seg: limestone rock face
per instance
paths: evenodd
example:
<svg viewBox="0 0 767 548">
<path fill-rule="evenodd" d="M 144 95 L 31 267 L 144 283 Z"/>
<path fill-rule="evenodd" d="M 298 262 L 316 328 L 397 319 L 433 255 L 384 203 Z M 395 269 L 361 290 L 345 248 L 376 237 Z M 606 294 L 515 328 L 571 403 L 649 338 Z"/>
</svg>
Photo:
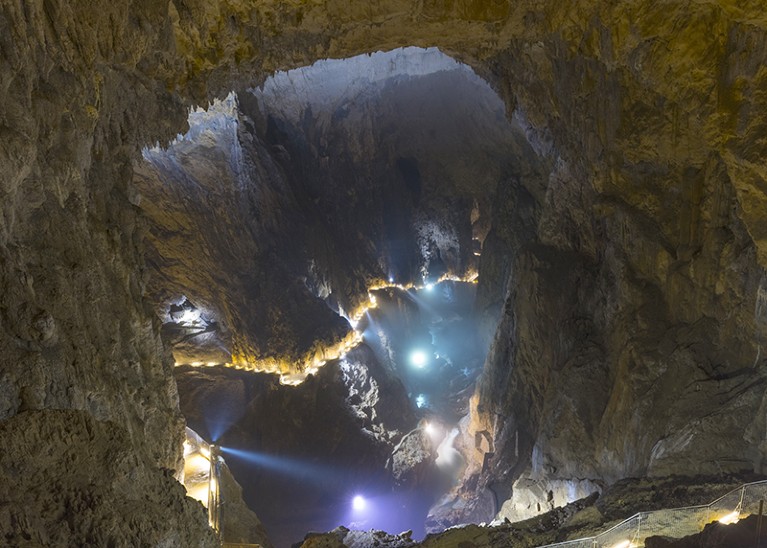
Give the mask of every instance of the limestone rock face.
<svg viewBox="0 0 767 548">
<path fill-rule="evenodd" d="M 0 425 L 0 437 L 3 441 L 3 450 L 0 454 L 0 495 L 3 509 L 0 524 L 0 544 L 7 546 L 175 546 L 216 547 L 219 541 L 207 526 L 207 512 L 200 503 L 184 496 L 184 489 L 174 478 L 171 471 L 155 470 L 137 458 L 130 439 L 119 425 L 95 419 L 88 412 L 75 410 L 39 411 L 29 410 L 18 414 Z"/>
<path fill-rule="evenodd" d="M 377 439 L 391 443 L 396 443 L 416 420 L 408 395 L 401 381 L 380 363 L 366 344 L 356 349 L 338 364 L 340 371 L 340 380 L 347 391 L 346 402 L 361 421 L 363 430 L 371 434 Z"/>
<path fill-rule="evenodd" d="M 151 26 L 148 21 L 165 15 L 149 5 L 134 13 L 129 3 L 74 3 L 53 1 L 4 4 L 0 10 L 0 270 L 0 438 L 4 453 L 4 488 L 12 489 L 0 511 L 3 532 L 14 546 L 26 542 L 56 545 L 214 545 L 216 539 L 208 532 L 204 513 L 190 506 L 182 490 L 165 471 L 180 466 L 183 428 L 170 362 L 160 340 L 158 326 L 143 302 L 144 281 L 141 221 L 131 201 L 132 162 L 140 144 L 162 138 L 184 124 L 184 105 L 145 71 L 171 44 L 170 25 Z M 122 479 L 135 474 L 137 484 L 118 489 L 109 486 L 109 459 L 119 455 Z M 24 435 L 40 437 L 37 445 Z"/>
<path fill-rule="evenodd" d="M 350 530 L 345 527 L 341 526 L 326 534 L 309 534 L 300 544 L 301 548 L 365 548 L 371 546 L 378 546 L 392 548 L 407 548 L 415 545 L 408 532 L 397 535 L 392 535 L 382 531 L 360 531 Z"/>
<path fill-rule="evenodd" d="M 221 521 L 219 537 L 223 543 L 259 544 L 264 548 L 272 548 L 272 544 L 265 528 L 256 514 L 247 507 L 243 498 L 242 488 L 232 475 L 228 467 L 224 466 L 222 471 L 220 488 L 224 502 L 221 508 Z"/>
<path fill-rule="evenodd" d="M 494 432 L 495 448 L 485 468 L 496 481 L 511 469 L 509 477 L 491 486 L 504 499 L 514 475 L 539 482 L 544 493 L 566 493 L 559 480 L 580 479 L 609 483 L 623 476 L 763 469 L 764 358 L 763 273 L 760 246 L 746 212 L 755 204 L 737 190 L 744 180 L 742 146 L 755 146 L 748 136 L 716 125 L 759 98 L 739 93 L 738 105 L 701 97 L 717 70 L 711 64 L 720 54 L 730 76 L 741 69 L 734 57 L 746 35 L 763 32 L 736 24 L 716 40 L 701 38 L 713 28 L 728 27 L 729 14 L 711 4 L 692 15 L 682 9 L 661 15 L 636 4 L 630 10 L 598 14 L 593 44 L 579 51 L 544 42 L 529 47 L 530 56 L 498 56 L 498 69 L 509 78 L 536 74 L 515 86 L 519 108 L 554 149 L 542 149 L 555 162 L 543 194 L 535 182 L 508 201 L 518 209 L 499 213 L 524 229 L 512 234 L 497 222 L 496 244 L 510 250 L 504 309 L 476 400 L 475 423 Z M 684 36 L 674 35 L 668 55 L 619 34 L 620 21 L 636 21 L 635 32 L 662 35 L 674 20 L 690 20 Z M 688 51 L 680 46 L 695 35 L 702 48 Z M 626 55 L 634 55 L 637 64 L 623 65 Z M 694 77 L 687 80 L 688 68 L 695 66 Z M 763 58 L 761 46 L 750 53 Z M 653 72 L 667 66 L 665 77 Z M 532 120 L 546 120 L 545 129 Z"/>
<path fill-rule="evenodd" d="M 417 429 L 404 436 L 393 450 L 388 464 L 391 469 L 393 478 L 396 486 L 402 488 L 419 488 L 432 481 L 436 470 L 434 463 L 436 456 L 436 451 L 433 443 L 426 432 L 422 429 Z"/>
<path fill-rule="evenodd" d="M 142 197 L 141 206 L 150 222 L 148 258 L 153 271 L 148 294 L 164 323 L 168 342 L 173 346 L 176 361 L 181 363 L 204 362 L 244 364 L 271 357 L 277 370 L 289 371 L 290 366 L 314 355 L 315 341 L 324 341 L 329 345 L 339 342 L 351 330 L 346 322 L 314 296 L 298 276 L 307 270 L 302 247 L 294 243 L 303 240 L 304 219 L 288 182 L 265 144 L 250 130 L 244 127 L 249 121 L 240 117 L 233 95 L 205 111 L 193 113 L 191 132 L 166 150 L 158 148 L 144 150 L 144 162 L 137 163 L 135 184 Z M 200 322 L 171 318 L 171 307 L 182 305 L 186 298 L 193 304 Z"/>
</svg>

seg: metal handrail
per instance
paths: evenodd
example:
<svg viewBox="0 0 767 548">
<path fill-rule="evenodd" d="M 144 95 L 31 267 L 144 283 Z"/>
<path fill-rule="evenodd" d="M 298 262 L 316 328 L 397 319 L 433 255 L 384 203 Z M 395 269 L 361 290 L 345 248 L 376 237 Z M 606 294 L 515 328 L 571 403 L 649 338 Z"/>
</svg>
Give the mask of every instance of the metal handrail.
<svg viewBox="0 0 767 548">
<path fill-rule="evenodd" d="M 743 505 L 746 492 L 749 488 L 761 486 L 766 488 L 761 499 L 767 498 L 767 479 L 743 484 L 737 488 L 730 491 L 708 504 L 657 510 L 637 513 L 602 532 L 594 536 L 581 538 L 544 545 L 539 548 L 563 548 L 569 546 L 589 544 L 596 548 L 600 547 L 600 537 L 604 538 L 619 531 L 624 528 L 629 529 L 629 525 L 636 521 L 637 523 L 633 537 L 625 539 L 629 542 L 625 546 L 638 546 L 633 542 L 640 539 L 642 528 L 642 521 L 652 515 L 659 513 L 670 514 L 700 510 L 712 510 L 719 503 L 739 492 L 741 496 L 731 512 L 719 518 L 712 518 L 709 514 L 706 519 L 708 522 L 720 520 L 728 516 L 734 521 L 751 513 L 744 510 Z M 652 534 L 659 534 L 657 530 Z"/>
</svg>

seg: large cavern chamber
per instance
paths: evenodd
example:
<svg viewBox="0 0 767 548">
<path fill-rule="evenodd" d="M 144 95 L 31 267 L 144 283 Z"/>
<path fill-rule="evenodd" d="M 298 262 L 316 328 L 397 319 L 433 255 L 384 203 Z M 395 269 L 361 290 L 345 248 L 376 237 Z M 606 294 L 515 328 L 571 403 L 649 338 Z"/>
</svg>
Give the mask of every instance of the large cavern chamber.
<svg viewBox="0 0 767 548">
<path fill-rule="evenodd" d="M 302 533 L 345 524 L 354 528 L 413 529 L 416 537 L 462 523 L 525 519 L 598 492 L 621 478 L 646 475 L 735 473 L 752 469 L 756 453 L 748 440 L 753 423 L 735 410 L 761 405 L 755 370 L 707 371 L 705 362 L 730 359 L 731 348 L 713 341 L 731 336 L 749 345 L 759 340 L 747 312 L 720 320 L 684 320 L 700 303 L 653 294 L 641 273 L 648 260 L 665 252 L 640 234 L 656 230 L 608 199 L 592 204 L 587 190 L 577 187 L 572 168 L 546 135 L 533 130 L 522 111 L 509 112 L 494 91 L 468 68 L 433 49 L 407 49 L 328 61 L 271 76 L 262 86 L 237 93 L 190 114 L 190 131 L 167 146 L 145 149 L 134 180 L 137 201 L 148 221 L 149 294 L 174 355 L 182 411 L 194 428 L 225 448 L 249 504 L 265 522 L 279 546 L 298 541 Z M 747 265 L 753 257 L 735 229 L 706 253 L 694 256 L 696 276 L 723 263 Z M 434 325 L 447 325 L 446 316 L 464 326 L 450 336 L 472 350 L 457 360 L 438 348 Z M 748 275 L 737 280 L 722 279 L 717 300 L 756 290 L 758 281 Z M 444 439 L 457 458 L 454 468 L 435 466 Z M 439 314 L 434 291 L 461 295 Z M 688 284 L 678 265 L 669 267 L 667 285 Z M 603 212 L 590 221 L 576 205 Z M 368 511 L 354 505 L 365 493 Z M 467 294 L 460 282 L 477 282 Z M 441 432 L 431 440 L 426 425 Z M 716 216 L 727 213 L 712 202 Z"/>
<path fill-rule="evenodd" d="M 470 69 L 434 49 L 408 48 L 333 61 L 274 75 L 258 88 L 242 92 L 190 113 L 190 130 L 168 146 L 146 149 L 135 169 L 136 202 L 148 218 L 149 293 L 174 356 L 181 408 L 190 426 L 225 449 L 223 454 L 244 489 L 244 497 L 280 546 L 299 540 L 308 530 L 328 530 L 341 524 L 396 531 L 413 530 L 416 538 L 424 536 L 429 508 L 457 484 L 468 463 L 452 445 L 462 446 L 474 382 L 480 373 L 497 315 L 492 299 L 476 299 L 482 248 L 491 228 L 499 185 L 514 185 L 520 176 L 541 177 L 537 156 L 495 92 Z M 492 520 L 495 504 L 484 500 L 479 516 Z M 354 496 L 365 497 L 367 509 L 354 508 Z"/>
<path fill-rule="evenodd" d="M 369 451 L 364 461 L 391 480 L 390 455 L 413 445 L 392 442 L 414 421 L 425 431 L 423 401 L 461 420 L 451 446 L 460 453 L 460 474 L 425 516 L 428 529 L 499 518 L 492 527 L 472 525 L 424 539 L 422 545 L 535 546 L 594 533 L 638 511 L 703 503 L 765 471 L 765 198 L 767 22 L 760 2 L 497 2 L 321 2 L 253 0 L 89 1 L 29 0 L 0 6 L 0 397 L 0 545 L 217 546 L 210 517 L 176 479 L 185 472 L 184 411 L 209 440 L 238 431 L 243 402 L 255 395 L 254 411 L 280 406 L 286 428 L 297 406 L 341 410 L 359 436 L 346 439 Z M 370 153 L 371 118 L 357 125 L 354 108 L 335 109 L 326 126 L 309 102 L 279 102 L 290 88 L 315 88 L 280 73 L 266 88 L 247 89 L 274 72 L 406 45 L 433 45 L 472 67 L 502 98 L 510 140 L 467 163 L 480 177 L 464 187 L 461 149 L 445 155 L 453 174 L 436 171 L 419 151 L 383 147 Z M 439 272 L 469 281 L 478 272 L 471 312 L 484 365 L 456 379 L 450 401 L 429 400 L 424 386 L 388 375 L 386 332 L 359 345 L 372 320 L 396 329 L 418 317 L 431 337 L 436 317 L 415 312 L 411 298 L 386 285 L 417 283 L 416 298 Z M 307 545 L 413 544 L 408 538 L 336 532 L 306 540 Z M 343 186 L 362 149 L 379 162 L 353 182 L 376 196 Z M 262 529 L 253 512 L 241 505 L 231 511 L 246 538 Z M 190 476 L 219 462 L 198 443 Z M 392 416 L 372 397 L 374 382 L 400 403 Z M 475 129 L 449 127 L 453 117 L 443 115 L 440 126 L 473 140 Z M 289 462 L 285 451 L 280 466 L 320 464 L 307 454 Z M 239 490 L 224 470 L 221 490 Z M 444 325 L 461 325 L 461 314 L 441 317 Z M 281 432 L 261 432 L 261 440 L 282 439 Z M 328 87 L 350 84 L 336 72 Z M 420 116 L 442 100 L 421 102 Z M 340 158 L 327 153 L 354 142 Z M 479 143 L 489 143 L 484 117 Z M 514 521 L 557 508 L 528 522 Z"/>
</svg>

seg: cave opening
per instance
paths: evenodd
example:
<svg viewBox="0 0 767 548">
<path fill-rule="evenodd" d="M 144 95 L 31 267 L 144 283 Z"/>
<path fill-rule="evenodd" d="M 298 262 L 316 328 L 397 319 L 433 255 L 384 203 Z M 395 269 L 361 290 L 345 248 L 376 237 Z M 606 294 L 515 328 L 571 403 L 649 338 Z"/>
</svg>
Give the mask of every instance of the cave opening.
<svg viewBox="0 0 767 548">
<path fill-rule="evenodd" d="M 274 545 L 287 547 L 308 532 L 329 530 L 339 525 L 396 532 L 411 530 L 415 539 L 455 518 L 429 515 L 431 508 L 460 484 L 477 448 L 464 429 L 476 380 L 481 373 L 501 295 L 477 294 L 483 244 L 491 233 L 499 188 L 513 185 L 522 172 L 530 173 L 536 157 L 519 125 L 511 121 L 500 98 L 480 76 L 436 49 L 405 48 L 339 60 L 328 60 L 271 76 L 260 87 L 245 90 L 189 114 L 189 131 L 167 146 L 145 149 L 134 178 L 149 225 L 147 260 L 152 273 L 148 288 L 174 355 L 181 409 L 190 427 L 220 448 L 249 506 L 264 524 Z M 247 538 L 240 510 L 228 519 L 224 507 L 221 529 L 225 541 Z"/>
</svg>

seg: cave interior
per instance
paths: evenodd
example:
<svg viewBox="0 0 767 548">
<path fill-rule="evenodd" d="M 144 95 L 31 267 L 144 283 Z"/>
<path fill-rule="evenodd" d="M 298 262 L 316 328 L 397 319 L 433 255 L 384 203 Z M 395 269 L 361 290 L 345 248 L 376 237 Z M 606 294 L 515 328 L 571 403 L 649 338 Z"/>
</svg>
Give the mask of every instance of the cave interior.
<svg viewBox="0 0 767 548">
<path fill-rule="evenodd" d="M 750 546 L 760 542 L 762 508 L 767 496 L 767 355 L 767 253 L 767 168 L 767 20 L 759 3 L 630 0 L 619 4 L 484 1 L 354 3 L 254 0 L 87 1 L 38 0 L 0 5 L 0 193 L 0 546 L 180 546 L 344 547 L 539 546 L 581 538 L 591 547 Z"/>
</svg>

